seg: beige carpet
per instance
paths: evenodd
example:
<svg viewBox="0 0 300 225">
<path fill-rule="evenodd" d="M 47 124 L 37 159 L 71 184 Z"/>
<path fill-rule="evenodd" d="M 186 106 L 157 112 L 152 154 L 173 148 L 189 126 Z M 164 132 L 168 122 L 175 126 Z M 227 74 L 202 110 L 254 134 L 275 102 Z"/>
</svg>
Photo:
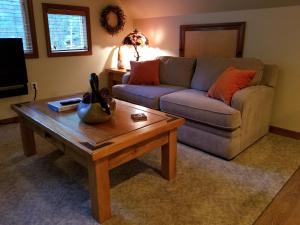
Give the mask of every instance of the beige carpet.
<svg viewBox="0 0 300 225">
<path fill-rule="evenodd" d="M 163 224 L 170 225 L 174 224 L 221 225 L 251 225 L 297 168 L 300 164 L 300 142 L 295 140 L 275 135 L 269 134 L 232 161 L 228 162 L 178 143 L 178 160 L 177 167 L 178 171 L 176 179 L 170 182 L 163 179 L 157 172 L 160 166 L 160 155 L 158 150 L 144 156 L 111 171 L 111 196 L 113 217 L 104 224 L 107 225 L 135 224 L 158 225 Z M 29 158 L 23 156 L 19 133 L 16 124 L 0 126 L 0 225 L 7 225 L 48 225 L 58 224 L 63 225 L 88 225 L 97 223 L 91 216 L 87 182 L 87 171 L 75 162 L 64 156 L 52 146 L 45 142 L 41 138 L 37 138 L 38 154 Z"/>
</svg>

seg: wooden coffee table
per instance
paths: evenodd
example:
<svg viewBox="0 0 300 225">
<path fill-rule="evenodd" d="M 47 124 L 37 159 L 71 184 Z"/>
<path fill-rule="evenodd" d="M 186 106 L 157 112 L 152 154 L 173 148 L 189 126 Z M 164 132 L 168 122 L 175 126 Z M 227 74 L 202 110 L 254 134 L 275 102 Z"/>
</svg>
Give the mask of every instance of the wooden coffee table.
<svg viewBox="0 0 300 225">
<path fill-rule="evenodd" d="M 169 180 L 175 177 L 176 169 L 176 155 L 177 145 L 176 132 L 177 128 L 184 123 L 184 119 L 153 110 L 140 106 L 117 100 L 117 108 L 113 117 L 110 121 L 100 124 L 92 125 L 88 125 L 81 122 L 75 111 L 62 112 L 58 113 L 51 110 L 47 107 L 47 102 L 58 99 L 50 99 L 46 100 L 20 104 L 16 104 L 12 106 L 19 116 L 20 127 L 24 153 L 27 157 L 36 153 L 36 149 L 33 131 L 40 135 L 54 144 L 62 151 L 87 168 L 89 176 L 89 186 L 92 208 L 92 214 L 98 222 L 103 222 L 111 217 L 110 194 L 110 185 L 109 170 L 138 157 L 158 147 L 161 147 L 161 172 L 163 177 Z M 134 122 L 131 118 L 131 113 L 141 113 L 145 113 L 148 117 L 147 121 Z"/>
</svg>

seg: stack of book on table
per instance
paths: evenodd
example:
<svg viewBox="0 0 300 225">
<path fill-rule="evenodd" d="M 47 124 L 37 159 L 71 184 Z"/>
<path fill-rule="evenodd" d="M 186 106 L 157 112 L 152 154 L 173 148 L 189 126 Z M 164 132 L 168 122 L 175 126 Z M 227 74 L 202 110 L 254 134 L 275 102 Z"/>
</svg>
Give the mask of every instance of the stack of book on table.
<svg viewBox="0 0 300 225">
<path fill-rule="evenodd" d="M 53 110 L 57 112 L 59 112 L 71 110 L 76 109 L 78 105 L 82 99 L 80 98 L 71 98 L 69 99 L 65 99 L 56 101 L 48 102 L 48 107 Z"/>
</svg>

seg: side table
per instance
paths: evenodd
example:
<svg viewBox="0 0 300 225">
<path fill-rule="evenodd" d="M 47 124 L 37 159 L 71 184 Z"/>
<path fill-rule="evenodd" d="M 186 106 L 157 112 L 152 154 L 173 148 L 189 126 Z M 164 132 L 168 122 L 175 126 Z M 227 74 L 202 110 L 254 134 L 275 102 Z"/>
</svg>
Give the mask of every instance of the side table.
<svg viewBox="0 0 300 225">
<path fill-rule="evenodd" d="M 108 77 L 108 88 L 110 91 L 111 94 L 112 92 L 112 86 L 117 84 L 121 84 L 122 82 L 122 76 L 127 72 L 126 69 L 109 68 L 107 68 L 106 71 L 106 73 Z"/>
</svg>

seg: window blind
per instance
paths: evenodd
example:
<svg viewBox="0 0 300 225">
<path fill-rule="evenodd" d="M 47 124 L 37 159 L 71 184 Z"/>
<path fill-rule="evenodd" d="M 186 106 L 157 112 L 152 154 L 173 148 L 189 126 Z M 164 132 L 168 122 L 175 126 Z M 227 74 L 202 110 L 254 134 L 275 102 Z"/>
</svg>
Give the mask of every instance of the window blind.
<svg viewBox="0 0 300 225">
<path fill-rule="evenodd" d="M 51 50 L 52 52 L 71 51 L 85 51 L 88 49 L 88 45 L 86 25 L 86 16 L 78 15 L 56 14 L 48 13 L 48 22 L 50 38 Z"/>
<path fill-rule="evenodd" d="M 23 46 L 25 54 L 29 54 L 33 52 L 33 47 L 32 38 L 30 30 L 30 24 L 28 8 L 27 0 L 0 0 L 0 38 L 22 38 L 23 42 Z"/>
</svg>

